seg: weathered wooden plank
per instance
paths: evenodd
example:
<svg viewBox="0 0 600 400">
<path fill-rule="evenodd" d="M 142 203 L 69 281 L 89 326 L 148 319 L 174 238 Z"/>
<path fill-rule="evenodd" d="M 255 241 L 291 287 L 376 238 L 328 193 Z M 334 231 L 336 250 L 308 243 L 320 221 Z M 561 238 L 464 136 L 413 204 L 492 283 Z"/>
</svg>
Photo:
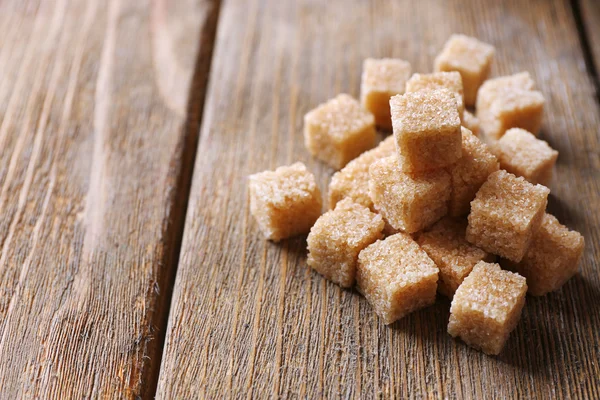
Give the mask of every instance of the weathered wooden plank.
<svg viewBox="0 0 600 400">
<path fill-rule="evenodd" d="M 590 62 L 592 63 L 591 68 L 595 68 L 595 73 L 596 85 L 598 93 L 598 98 L 600 102 L 600 78 L 598 75 L 600 67 L 600 2 L 593 0 L 579 0 L 575 5 L 582 21 L 582 32 L 585 36 L 586 45 L 589 46 L 589 49 L 592 60 Z"/>
<path fill-rule="evenodd" d="M 569 1 L 523 0 L 506 2 L 471 1 L 318 1 L 232 0 L 225 3 L 221 14 L 206 108 L 159 381 L 157 398 L 174 398 L 265 397 L 270 394 L 286 397 L 317 398 L 324 396 L 339 398 L 408 397 L 457 398 L 600 397 L 597 385 L 600 336 L 595 327 L 600 324 L 600 279 L 597 273 L 600 227 L 599 137 L 597 133 L 600 117 L 583 58 Z M 430 71 L 435 55 L 451 32 L 470 33 L 498 46 L 495 75 L 530 70 L 548 100 L 542 136 L 561 152 L 552 189 L 550 209 L 561 221 L 585 234 L 588 243 L 580 274 L 557 293 L 541 298 L 529 298 L 521 321 L 502 356 L 493 358 L 474 351 L 445 334 L 450 302 L 445 300 L 385 328 L 357 293 L 340 289 L 306 268 L 305 240 L 301 238 L 274 244 L 265 241 L 249 213 L 246 175 L 301 159 L 317 174 L 321 189 L 325 189 L 332 171 L 309 156 L 302 143 L 302 115 L 320 102 L 342 91 L 357 95 L 362 61 L 367 56 L 396 56 L 412 61 L 415 71 Z"/>
<path fill-rule="evenodd" d="M 184 222 L 180 198 L 186 199 L 184 159 L 192 157 L 196 133 L 188 114 L 197 115 L 202 102 L 203 79 L 193 79 L 195 69 L 205 76 L 208 65 L 215 3 L 201 0 L 163 1 L 13 0 L 0 3 L 0 195 L 0 398 L 109 398 L 150 397 L 154 393 L 170 293 L 179 243 L 175 243 Z M 190 95 L 193 85 L 198 93 Z"/>
</svg>

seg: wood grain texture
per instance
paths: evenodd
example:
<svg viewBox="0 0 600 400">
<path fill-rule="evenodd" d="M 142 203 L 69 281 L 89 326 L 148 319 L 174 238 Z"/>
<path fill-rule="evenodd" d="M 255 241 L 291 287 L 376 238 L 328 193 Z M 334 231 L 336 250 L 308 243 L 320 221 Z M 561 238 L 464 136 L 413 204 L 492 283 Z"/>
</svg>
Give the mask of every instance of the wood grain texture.
<svg viewBox="0 0 600 400">
<path fill-rule="evenodd" d="M 384 398 L 599 398 L 600 354 L 600 279 L 598 273 L 600 229 L 600 174 L 599 112 L 582 57 L 571 7 L 567 1 L 515 0 L 506 2 L 460 1 L 328 1 L 229 0 L 221 11 L 206 108 L 158 387 L 157 398 L 283 397 Z M 471 33 L 498 47 L 495 75 L 530 70 L 548 100 L 542 136 L 560 152 L 549 208 L 563 223 L 582 232 L 588 242 L 580 273 L 559 292 L 542 298 L 528 298 L 523 317 L 502 355 L 494 359 L 472 349 L 446 335 L 449 302 L 445 299 L 386 328 L 376 319 L 364 299 L 325 280 L 306 267 L 305 238 L 292 239 L 277 245 L 264 240 L 249 212 L 246 175 L 301 160 L 315 173 L 324 192 L 332 171 L 309 156 L 302 143 L 302 115 L 314 106 L 342 91 L 357 96 L 362 59 L 369 56 L 394 56 L 411 61 L 415 71 L 431 71 L 433 59 L 451 32 Z"/>
<path fill-rule="evenodd" d="M 585 29 L 587 30 L 587 36 L 592 51 L 596 60 L 600 60 L 600 3 L 594 0 L 578 0 L 582 18 L 585 25 Z"/>
<path fill-rule="evenodd" d="M 180 203 L 186 147 L 196 144 L 187 116 L 201 101 L 190 90 L 203 91 L 192 78 L 210 41 L 202 38 L 213 12 L 213 3 L 199 0 L 166 1 L 2 0 L 0 6 L 0 210 L 0 398 L 120 398 L 149 397 L 153 396 L 161 352 L 159 325 L 165 324 L 178 244 L 176 239 L 183 220 Z"/>
<path fill-rule="evenodd" d="M 585 36 L 585 44 L 589 47 L 589 51 L 592 59 L 588 63 L 593 64 L 588 67 L 594 71 L 595 77 L 598 100 L 600 103 L 600 77 L 598 76 L 600 69 L 600 2 L 595 0 L 577 0 L 576 7 L 580 14 L 582 22 L 582 32 Z"/>
</svg>

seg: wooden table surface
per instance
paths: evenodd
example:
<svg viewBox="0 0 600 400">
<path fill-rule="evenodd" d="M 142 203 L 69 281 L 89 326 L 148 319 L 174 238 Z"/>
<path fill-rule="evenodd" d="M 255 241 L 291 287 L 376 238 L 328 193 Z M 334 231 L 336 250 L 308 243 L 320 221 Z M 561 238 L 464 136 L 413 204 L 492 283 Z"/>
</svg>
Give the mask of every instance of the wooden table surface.
<svg viewBox="0 0 600 400">
<path fill-rule="evenodd" d="M 425 1 L 343 0 L 0 0 L 0 398 L 7 398 L 345 398 L 600 398 L 600 97 L 598 75 L 600 64 L 600 4 L 597 0 Z M 560 154 L 551 188 L 549 211 L 586 237 L 586 250 L 578 274 L 558 292 L 539 298 L 528 297 L 521 320 L 500 357 L 487 357 L 446 334 L 449 302 L 444 299 L 389 326 L 382 325 L 361 295 L 329 283 L 306 267 L 305 237 L 274 244 L 264 240 L 249 212 L 246 175 L 299 160 L 315 173 L 323 192 L 333 171 L 309 156 L 302 143 L 302 115 L 317 104 L 343 91 L 358 96 L 362 60 L 367 57 L 400 57 L 411 62 L 415 71 L 428 72 L 447 37 L 455 31 L 473 35 L 497 46 L 494 76 L 529 70 L 547 99 L 542 135 Z"/>
</svg>

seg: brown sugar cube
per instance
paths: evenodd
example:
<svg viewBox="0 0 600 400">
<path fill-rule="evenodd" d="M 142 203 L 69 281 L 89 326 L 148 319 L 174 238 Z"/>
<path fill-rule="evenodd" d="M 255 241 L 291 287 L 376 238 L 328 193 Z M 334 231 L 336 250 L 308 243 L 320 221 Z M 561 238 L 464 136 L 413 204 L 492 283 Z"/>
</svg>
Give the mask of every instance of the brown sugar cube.
<svg viewBox="0 0 600 400">
<path fill-rule="evenodd" d="M 488 150 L 487 146 L 476 137 L 467 129 L 462 126 L 462 158 L 448 169 L 451 176 L 452 186 L 452 191 L 448 205 L 448 213 L 452 216 L 460 216 L 468 214 L 470 209 L 470 204 L 480 187 L 487 179 L 489 175 L 499 169 L 499 164 L 495 156 Z"/>
<path fill-rule="evenodd" d="M 314 177 L 306 168 L 304 164 L 298 162 L 289 166 L 282 166 L 273 171 L 266 171 L 249 176 L 250 205 L 251 213 L 255 218 L 261 230 L 268 239 L 276 241 L 300 234 L 307 233 L 320 215 L 322 206 L 321 194 Z"/>
<path fill-rule="evenodd" d="M 478 118 L 467 110 L 465 110 L 463 116 L 462 123 L 464 127 L 468 129 L 477 137 L 479 137 L 480 131 L 480 123 Z"/>
<path fill-rule="evenodd" d="M 530 244 L 534 233 L 539 229 L 547 203 L 549 189 L 541 185 L 533 185 L 521 177 L 517 177 L 503 170 L 491 174 L 477 193 L 476 197 L 471 204 L 471 211 L 468 217 L 467 240 L 486 251 L 498 255 L 515 262 L 520 262 Z"/>
<path fill-rule="evenodd" d="M 549 214 L 545 214 L 540 228 L 534 235 L 532 242 L 521 262 L 516 264 L 508 262 L 510 268 L 526 278 L 529 289 L 529 293 L 535 296 L 541 296 L 557 290 L 577 272 L 578 264 L 584 249 L 584 237 L 576 231 L 571 231 L 565 226 L 560 224 L 556 218 Z"/>
<path fill-rule="evenodd" d="M 348 163 L 345 167 L 333 175 L 329 187 L 329 208 L 333 209 L 337 203 L 345 197 L 349 197 L 355 202 L 373 210 L 373 203 L 369 195 L 368 181 L 369 179 L 369 168 L 372 163 L 378 159 L 393 155 L 396 151 L 395 142 L 393 136 L 389 136 L 374 149 L 367 151 Z"/>
<path fill-rule="evenodd" d="M 435 263 L 439 269 L 439 276 L 438 291 L 442 294 L 451 299 L 459 286 L 479 261 L 492 261 L 496 258 L 468 242 L 465 237 L 467 225 L 467 221 L 446 217 L 438 221 L 430 230 L 420 234 L 417 241 L 421 247 Z"/>
<path fill-rule="evenodd" d="M 480 121 L 481 128 L 489 139 L 498 140 L 508 129 L 518 127 L 537 135 L 541 125 L 545 100 L 541 92 L 534 90 L 535 85 L 528 72 L 523 72 L 514 75 L 501 77 L 486 81 L 479 90 L 477 101 L 477 116 Z"/>
<path fill-rule="evenodd" d="M 502 270 L 499 265 L 480 261 L 459 287 L 455 294 L 451 304 L 448 332 L 452 337 L 459 337 L 470 346 L 480 350 L 489 355 L 495 355 L 499 354 L 510 334 L 516 326 L 520 317 L 525 301 L 527 286 L 525 278 L 518 274 Z"/>
<path fill-rule="evenodd" d="M 307 239 L 308 247 L 308 265 L 326 278 L 344 287 L 350 287 L 354 285 L 356 272 L 356 268 L 359 252 L 372 243 L 383 237 L 382 233 L 384 222 L 380 215 L 373 213 L 367 208 L 361 205 L 353 203 L 351 199 L 347 198 L 338 203 L 335 209 L 327 212 L 320 217 L 313 226 Z"/>
<path fill-rule="evenodd" d="M 375 242 L 360 252 L 357 273 L 357 285 L 378 316 L 382 319 L 385 324 L 390 324 L 411 312 L 434 303 L 436 295 L 438 276 L 438 269 L 434 263 L 409 235 L 401 232 L 388 237 L 384 240 Z"/>
<path fill-rule="evenodd" d="M 405 85 L 411 73 L 411 65 L 406 61 L 399 59 L 383 58 L 385 59 L 373 59 L 369 58 L 364 61 L 361 82 L 361 104 L 375 116 L 375 122 L 378 127 L 390 131 L 392 127 L 389 101 L 392 96 L 405 93 Z"/>
<path fill-rule="evenodd" d="M 353 159 L 365 151 L 375 146 L 376 140 L 376 134 L 373 115 L 361 107 L 357 100 L 346 94 L 342 94 L 317 107 L 304 116 L 304 135 L 305 145 L 311 154 L 336 169 L 340 169 Z"/>
<path fill-rule="evenodd" d="M 419 172 L 438 169 L 451 165 L 461 158 L 461 125 L 454 94 L 446 89 L 414 92 L 395 96 L 390 99 L 393 129 L 399 155 L 399 161 L 403 170 L 407 172 Z"/>
<path fill-rule="evenodd" d="M 479 90 L 485 95 L 478 97 L 476 108 L 489 108 L 492 102 L 505 91 L 532 91 L 536 90 L 536 85 L 529 72 L 524 71 L 511 75 L 498 77 L 485 81 Z"/>
<path fill-rule="evenodd" d="M 447 211 L 447 203 L 451 190 L 450 177 L 448 173 L 443 170 L 438 170 L 416 175 L 411 175 L 401 172 L 396 155 L 378 160 L 371 165 L 369 173 L 369 190 L 374 207 L 393 228 L 409 233 L 417 232 L 431 225 L 445 215 Z"/>
<path fill-rule="evenodd" d="M 450 72 L 438 72 L 430 74 L 420 74 L 416 73 L 406 82 L 406 93 L 424 90 L 432 90 L 444 88 L 452 92 L 455 96 L 460 119 L 463 119 L 464 108 L 463 89 L 463 85 L 461 76 L 459 72 L 454 71 Z"/>
<path fill-rule="evenodd" d="M 547 142 L 536 138 L 533 134 L 523 129 L 517 128 L 511 128 L 489 149 L 495 154 L 499 161 L 501 168 L 509 172 L 522 177 L 534 184 L 538 183 L 547 186 L 551 179 L 554 165 L 558 156 L 558 152 L 550 147 Z"/>
<path fill-rule="evenodd" d="M 510 128 L 517 127 L 525 129 L 531 132 L 539 133 L 542 121 L 545 99 L 541 92 L 537 91 L 511 91 L 509 92 L 504 92 L 501 97 L 492 102 L 492 106 L 488 109 L 478 108 L 478 117 L 481 121 L 480 124 L 487 137 L 493 140 L 497 140 Z"/>
<path fill-rule="evenodd" d="M 481 85 L 487 78 L 490 72 L 495 50 L 493 46 L 490 45 L 468 36 L 455 34 L 447 41 L 442 51 L 435 59 L 434 68 L 436 72 L 445 71 L 456 71 L 461 74 L 464 90 L 464 100 L 466 105 L 471 106 L 475 104 L 478 90 Z"/>
</svg>

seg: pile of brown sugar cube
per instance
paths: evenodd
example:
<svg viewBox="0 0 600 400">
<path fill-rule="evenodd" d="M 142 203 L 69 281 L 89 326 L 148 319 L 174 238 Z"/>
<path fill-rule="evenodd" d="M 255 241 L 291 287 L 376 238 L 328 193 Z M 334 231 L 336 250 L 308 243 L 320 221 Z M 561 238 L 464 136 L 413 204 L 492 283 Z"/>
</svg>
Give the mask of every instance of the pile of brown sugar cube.
<svg viewBox="0 0 600 400">
<path fill-rule="evenodd" d="M 356 286 L 385 324 L 390 324 L 411 312 L 434 303 L 438 292 L 452 300 L 447 333 L 488 354 L 498 354 L 520 318 L 527 292 L 537 297 L 559 289 L 576 272 L 584 247 L 584 237 L 560 224 L 555 217 L 545 212 L 552 172 L 558 153 L 538 137 L 545 101 L 528 72 L 488 79 L 495 48 L 472 37 L 453 34 L 435 60 L 433 74 L 412 74 L 410 63 L 397 59 L 366 59 L 363 65 L 360 102 L 344 93 L 308 112 L 304 119 L 304 141 L 309 152 L 338 171 L 332 176 L 327 197 L 328 211 L 321 215 L 322 197 L 314 177 L 301 162 L 249 176 L 251 211 L 266 238 L 275 241 L 308 232 L 308 265 L 329 280 L 345 288 Z M 393 130 L 393 134 L 377 145 L 377 129 Z M 475 116 L 465 108 L 475 106 Z"/>
</svg>

